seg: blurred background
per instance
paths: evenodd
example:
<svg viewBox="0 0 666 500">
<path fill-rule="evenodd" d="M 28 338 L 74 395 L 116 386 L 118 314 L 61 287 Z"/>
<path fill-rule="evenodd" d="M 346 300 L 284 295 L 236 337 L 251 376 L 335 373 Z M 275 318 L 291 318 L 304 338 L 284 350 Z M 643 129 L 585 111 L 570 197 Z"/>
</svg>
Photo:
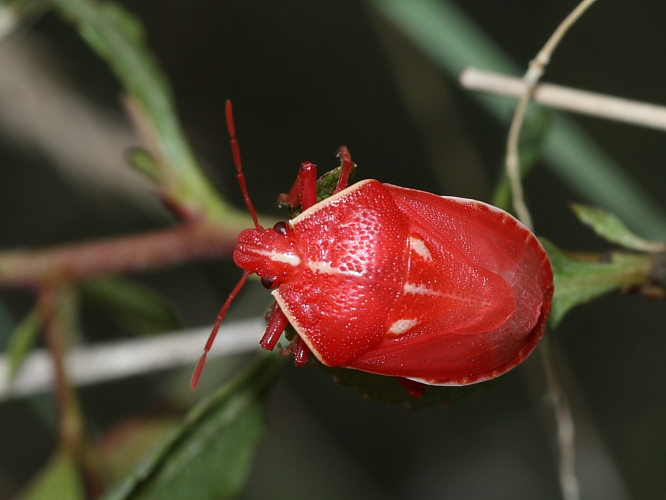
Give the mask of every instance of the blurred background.
<svg viewBox="0 0 666 500">
<path fill-rule="evenodd" d="M 508 128 L 457 83 L 457 77 L 413 38 L 389 5 L 410 2 L 342 0 L 335 2 L 289 0 L 280 2 L 178 1 L 125 1 L 121 2 L 144 22 L 149 42 L 172 85 L 183 126 L 199 159 L 223 196 L 242 209 L 224 123 L 224 100 L 232 99 L 249 190 L 259 213 L 285 218 L 275 207 L 277 194 L 290 188 L 301 161 L 313 161 L 324 171 L 336 166 L 335 149 L 346 143 L 359 167 L 357 176 L 443 194 L 489 200 L 499 176 Z M 456 405 L 412 412 L 403 406 L 369 403 L 349 388 L 335 386 L 330 376 L 311 367 L 287 368 L 271 397 L 268 427 L 242 498 L 476 499 L 559 498 L 556 436 L 544 395 L 539 362 L 535 356 L 488 391 L 479 391 Z M 125 150 L 138 144 L 120 103 L 121 87 L 108 69 L 59 15 L 47 11 L 0 42 L 0 246 L 4 249 L 47 246 L 168 226 L 172 221 L 141 177 L 124 167 Z M 666 310 L 662 303 L 632 296 L 610 296 L 573 310 L 554 335 L 577 422 L 578 469 L 583 498 L 651 499 L 666 490 Z M 544 81 L 655 103 L 664 103 L 666 4 L 607 0 L 594 5 L 565 38 L 547 70 Z M 85 386 L 80 393 L 89 426 L 100 438 L 138 422 L 161 422 L 164 426 L 194 401 L 187 387 L 192 366 Z M 47 461 L 56 443 L 53 396 L 43 393 L 0 401 L 0 499 L 13 498 Z M 425 2 L 453 9 L 523 69 L 577 1 Z M 662 132 L 576 115 L 591 141 L 634 181 L 655 210 L 645 226 L 633 228 L 644 236 L 658 239 L 664 204 L 666 142 Z M 566 250 L 603 251 L 609 246 L 571 216 L 569 202 L 597 203 L 586 194 L 591 186 L 577 185 L 546 161 L 537 163 L 524 185 L 538 234 Z M 241 273 L 226 259 L 132 276 L 167 297 L 185 328 L 209 325 Z M 86 343 L 130 336 L 93 307 L 84 307 L 80 330 Z M 1 290 L 5 319 L 0 344 L 4 348 L 13 324 L 29 313 L 34 298 L 26 290 Z M 228 320 L 261 316 L 271 301 L 264 289 L 251 283 L 235 303 Z M 210 390 L 248 361 L 244 355 L 215 362 L 203 391 Z"/>
</svg>

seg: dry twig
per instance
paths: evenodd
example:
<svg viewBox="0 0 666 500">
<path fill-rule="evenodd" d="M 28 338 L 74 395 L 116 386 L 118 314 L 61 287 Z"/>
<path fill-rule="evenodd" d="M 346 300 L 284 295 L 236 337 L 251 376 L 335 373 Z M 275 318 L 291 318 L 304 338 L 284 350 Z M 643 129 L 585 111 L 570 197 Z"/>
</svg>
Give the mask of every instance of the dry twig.
<svg viewBox="0 0 666 500">
<path fill-rule="evenodd" d="M 532 62 L 523 78 L 525 88 L 517 107 L 510 128 L 507 141 L 506 168 L 512 187 L 513 205 L 520 220 L 529 228 L 533 227 L 532 220 L 524 200 L 520 174 L 519 149 L 519 137 L 528 105 L 538 81 L 543 74 L 555 49 L 569 29 L 596 0 L 583 0 L 558 27 Z M 579 500 L 579 488 L 574 468 L 575 453 L 574 448 L 574 425 L 566 394 L 556 369 L 552 349 L 548 349 L 550 339 L 543 339 L 541 349 L 544 361 L 544 368 L 547 374 L 549 397 L 553 403 L 558 430 L 558 441 L 560 453 L 559 476 L 564 500 Z"/>
<path fill-rule="evenodd" d="M 554 108 L 661 130 L 666 130 L 666 106 L 653 104 L 591 92 L 553 84 L 541 83 L 533 87 L 532 100 L 537 103 Z M 525 93 L 527 88 L 523 79 L 492 72 L 485 71 L 470 67 L 461 74 L 460 81 L 462 86 L 469 90 L 480 91 L 503 96 L 520 98 Z"/>
</svg>

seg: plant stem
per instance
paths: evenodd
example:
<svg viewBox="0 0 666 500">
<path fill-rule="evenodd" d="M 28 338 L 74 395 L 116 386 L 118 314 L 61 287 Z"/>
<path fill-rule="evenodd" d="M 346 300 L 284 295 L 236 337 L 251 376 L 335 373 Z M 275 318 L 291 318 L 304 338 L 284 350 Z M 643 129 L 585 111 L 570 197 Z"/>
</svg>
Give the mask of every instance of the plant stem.
<svg viewBox="0 0 666 500">
<path fill-rule="evenodd" d="M 79 457 L 83 448 L 85 428 L 76 393 L 68 380 L 65 367 L 66 343 L 64 338 L 71 323 L 69 316 L 73 313 L 71 304 L 64 304 L 72 297 L 67 297 L 68 293 L 67 287 L 58 288 L 41 288 L 39 295 L 39 304 L 46 319 L 44 334 L 45 341 L 53 362 L 55 393 L 60 417 L 59 424 L 60 445 L 70 454 Z"/>
<path fill-rule="evenodd" d="M 543 73 L 555 49 L 565 34 L 587 9 L 593 4 L 596 0 L 583 0 L 567 17 L 558 27 L 531 63 L 523 78 L 525 88 L 517 107 L 510 128 L 507 141 L 506 166 L 507 174 L 511 181 L 512 188 L 513 204 L 519 219 L 529 228 L 533 228 L 531 217 L 524 200 L 520 175 L 519 146 L 519 138 L 525 115 L 535 87 Z"/>
<path fill-rule="evenodd" d="M 510 128 L 507 141 L 506 169 L 512 185 L 513 205 L 520 220 L 529 228 L 533 227 L 531 217 L 524 200 L 520 174 L 519 143 L 520 133 L 527 109 L 536 85 L 543 74 L 555 49 L 571 27 L 596 0 L 582 0 L 558 27 L 531 63 L 524 76 L 525 88 L 517 107 Z M 560 483 L 564 500 L 578 500 L 580 495 L 574 468 L 575 456 L 574 439 L 574 424 L 565 392 L 556 368 L 556 362 L 548 338 L 543 338 L 540 349 L 544 368 L 547 375 L 549 392 L 553 402 L 558 429 L 558 441 L 560 453 Z"/>
<path fill-rule="evenodd" d="M 0 252 L 0 286 L 41 288 L 45 286 L 58 286 L 64 283 L 71 283 L 102 275 L 144 271 L 201 259 L 219 258 L 229 254 L 235 246 L 237 234 L 240 228 L 224 226 L 201 220 L 189 224 L 148 233 L 70 245 L 40 250 L 25 250 Z"/>
<path fill-rule="evenodd" d="M 537 103 L 554 108 L 662 130 L 666 130 L 666 107 L 654 104 L 616 97 L 553 84 L 541 83 L 534 88 L 532 100 Z M 510 97 L 520 97 L 526 89 L 523 79 L 470 67 L 465 69 L 460 78 L 461 84 L 466 89 Z"/>
</svg>

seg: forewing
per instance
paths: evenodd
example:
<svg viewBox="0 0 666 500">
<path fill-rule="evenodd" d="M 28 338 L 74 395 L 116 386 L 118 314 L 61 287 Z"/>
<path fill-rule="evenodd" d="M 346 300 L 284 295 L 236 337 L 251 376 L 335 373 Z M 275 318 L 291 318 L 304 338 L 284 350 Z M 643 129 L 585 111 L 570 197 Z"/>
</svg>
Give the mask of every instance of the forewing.
<svg viewBox="0 0 666 500">
<path fill-rule="evenodd" d="M 387 331 L 388 314 L 401 292 L 406 271 L 408 246 L 408 223 L 402 211 L 398 209 L 388 191 L 378 181 L 362 181 L 305 211 L 293 221 L 294 232 L 302 239 L 306 255 L 303 272 L 290 281 L 282 284 L 273 294 L 294 327 L 319 359 L 329 366 L 345 364 L 380 341 Z"/>
<path fill-rule="evenodd" d="M 496 376 L 512 366 L 532 350 L 536 342 L 529 334 L 533 332 L 541 316 L 541 305 L 544 299 L 542 265 L 533 248 L 536 243 L 532 234 L 514 219 L 503 212 L 478 202 L 447 198 L 413 190 L 385 185 L 410 223 L 410 265 L 404 293 L 391 314 L 389 333 L 381 342 L 358 357 L 348 366 L 378 373 L 410 377 L 431 383 L 468 383 Z M 539 328 L 536 341 L 544 329 Z"/>
</svg>

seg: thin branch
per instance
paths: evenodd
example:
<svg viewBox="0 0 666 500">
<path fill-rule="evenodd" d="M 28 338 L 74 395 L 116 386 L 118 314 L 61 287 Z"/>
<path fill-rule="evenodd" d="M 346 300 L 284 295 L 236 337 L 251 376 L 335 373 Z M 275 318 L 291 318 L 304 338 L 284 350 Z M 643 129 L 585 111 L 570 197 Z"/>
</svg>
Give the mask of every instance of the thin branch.
<svg viewBox="0 0 666 500">
<path fill-rule="evenodd" d="M 60 445 L 74 456 L 79 457 L 85 438 L 85 424 L 76 392 L 70 383 L 65 360 L 67 348 L 66 336 L 71 335 L 72 317 L 76 314 L 72 300 L 71 290 L 66 285 L 58 288 L 44 288 L 39 291 L 39 303 L 46 317 L 44 333 L 45 340 L 52 362 L 53 369 L 51 373 L 54 378 L 54 390 L 58 405 Z"/>
<path fill-rule="evenodd" d="M 532 220 L 524 200 L 520 176 L 519 147 L 519 136 L 524 120 L 525 114 L 535 86 L 544 72 L 553 52 L 563 37 L 570 28 L 580 17 L 596 0 L 583 0 L 567 17 L 558 27 L 531 63 L 523 79 L 525 83 L 525 89 L 516 109 L 510 128 L 507 141 L 506 167 L 508 176 L 511 181 L 512 187 L 513 204 L 519 219 L 529 228 L 533 227 Z"/>
<path fill-rule="evenodd" d="M 76 385 L 85 385 L 133 376 L 166 369 L 195 364 L 201 355 L 201 348 L 205 343 L 211 330 L 212 325 L 176 333 L 168 333 L 148 338 L 102 343 L 89 346 L 72 348 L 65 356 L 65 365 L 70 383 Z M 9 380 L 8 373 L 10 361 L 6 355 L 0 356 L 0 400 L 47 391 L 53 387 L 53 359 L 45 349 L 37 349 L 28 356 L 13 382 Z M 262 317 L 226 324 L 220 328 L 216 343 L 209 355 L 210 359 L 259 349 L 259 340 L 267 324 Z"/>
<path fill-rule="evenodd" d="M 559 478 L 564 500 L 576 500 L 580 497 L 579 486 L 575 470 L 575 449 L 574 444 L 575 426 L 566 392 L 562 384 L 561 375 L 555 357 L 551 335 L 546 334 L 540 343 L 540 351 L 542 363 L 544 367 L 548 389 L 548 398 L 553 406 L 558 429 L 557 434 L 558 447 L 560 451 Z"/>
<path fill-rule="evenodd" d="M 596 0 L 583 0 L 558 27 L 531 63 L 524 77 L 525 88 L 514 115 L 508 135 L 506 163 L 507 173 L 512 185 L 513 204 L 519 218 L 529 228 L 533 227 L 531 217 L 524 201 L 520 173 L 519 148 L 519 138 L 528 105 L 538 81 L 543 74 L 555 49 L 569 29 Z M 560 453 L 559 471 L 562 493 L 564 500 L 578 500 L 580 496 L 578 484 L 574 468 L 575 451 L 574 444 L 574 425 L 567 399 L 556 368 L 556 362 L 549 343 L 551 339 L 547 338 L 541 341 L 541 350 L 544 367 L 547 375 L 550 396 L 553 402 L 558 429 L 558 441 Z"/>
<path fill-rule="evenodd" d="M 200 259 L 219 258 L 230 253 L 235 246 L 239 228 L 222 226 L 204 221 L 134 236 L 129 236 L 39 250 L 25 250 L 0 252 L 0 286 L 40 288 L 45 285 L 57 285 L 67 282 L 74 282 L 102 275 L 143 271 Z"/>
<path fill-rule="evenodd" d="M 551 84 L 541 83 L 534 88 L 532 98 L 534 102 L 550 107 L 647 127 L 666 131 L 666 106 L 659 105 L 632 100 Z M 486 92 L 492 94 L 518 98 L 522 96 L 527 88 L 523 79 L 492 72 L 485 71 L 470 67 L 461 74 L 460 81 L 463 87 L 470 90 Z"/>
</svg>

